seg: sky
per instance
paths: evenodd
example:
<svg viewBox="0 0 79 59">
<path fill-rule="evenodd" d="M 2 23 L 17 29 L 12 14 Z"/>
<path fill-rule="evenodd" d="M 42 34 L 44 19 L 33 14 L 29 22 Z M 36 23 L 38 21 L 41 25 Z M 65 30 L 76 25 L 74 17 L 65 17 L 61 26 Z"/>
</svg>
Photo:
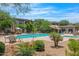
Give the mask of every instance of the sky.
<svg viewBox="0 0 79 59">
<path fill-rule="evenodd" d="M 15 10 L 10 10 L 12 9 L 8 8 L 11 14 L 12 15 L 18 18 L 30 19 L 34 20 L 35 19 L 45 19 L 51 21 L 56 21 L 67 20 L 73 23 L 79 22 L 79 3 L 34 3 L 30 5 L 31 11 L 27 13 L 23 14 L 21 13 L 20 12 L 18 16 L 14 11 Z"/>
</svg>

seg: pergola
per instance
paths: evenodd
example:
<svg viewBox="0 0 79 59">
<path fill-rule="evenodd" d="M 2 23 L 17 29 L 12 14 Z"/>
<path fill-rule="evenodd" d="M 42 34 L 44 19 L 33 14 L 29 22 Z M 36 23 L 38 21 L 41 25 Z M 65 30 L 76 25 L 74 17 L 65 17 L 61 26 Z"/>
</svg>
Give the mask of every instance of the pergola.
<svg viewBox="0 0 79 59">
<path fill-rule="evenodd" d="M 50 27 L 58 32 L 59 32 L 60 28 L 58 25 L 51 25 Z"/>
</svg>

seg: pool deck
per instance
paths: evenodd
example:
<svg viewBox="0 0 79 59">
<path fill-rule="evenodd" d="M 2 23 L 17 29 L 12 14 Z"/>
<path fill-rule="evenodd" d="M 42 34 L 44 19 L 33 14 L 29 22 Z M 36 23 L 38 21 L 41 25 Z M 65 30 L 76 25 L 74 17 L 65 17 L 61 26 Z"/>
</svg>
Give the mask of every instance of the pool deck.
<svg viewBox="0 0 79 59">
<path fill-rule="evenodd" d="M 38 38 L 25 38 L 25 39 L 20 39 L 21 40 L 23 41 L 26 42 L 26 41 L 35 41 L 35 40 L 46 40 L 46 41 L 51 41 L 51 40 L 49 36 L 39 37 Z M 18 40 L 19 40 L 19 39 Z"/>
<path fill-rule="evenodd" d="M 29 38 L 17 39 L 15 40 L 20 41 L 21 39 L 22 42 L 26 42 L 30 41 L 34 40 L 32 41 L 37 40 L 42 40 L 51 41 L 50 37 L 49 36 L 45 36 L 43 37 L 33 38 Z M 4 38 L 6 37 L 4 36 L 0 36 L 0 41 L 6 43 L 7 42 L 9 42 L 9 40 Z M 6 39 L 6 42 L 5 41 Z"/>
<path fill-rule="evenodd" d="M 49 36 L 45 36 L 43 37 L 31 38 L 29 38 L 17 39 L 17 41 L 27 42 L 30 41 L 39 40 L 43 40 L 50 41 L 51 43 L 51 38 Z M 3 43 L 7 43 L 5 41 L 5 36 L 0 35 L 2 36 L 0 36 L 0 41 L 5 42 Z M 68 41 L 70 39 L 65 37 L 63 38 L 63 42 L 66 41 Z M 6 39 L 7 42 L 10 42 L 8 41 L 10 40 Z M 76 40 L 79 40 L 79 38 L 76 38 Z M 75 39 L 75 38 L 74 37 L 74 39 Z"/>
</svg>

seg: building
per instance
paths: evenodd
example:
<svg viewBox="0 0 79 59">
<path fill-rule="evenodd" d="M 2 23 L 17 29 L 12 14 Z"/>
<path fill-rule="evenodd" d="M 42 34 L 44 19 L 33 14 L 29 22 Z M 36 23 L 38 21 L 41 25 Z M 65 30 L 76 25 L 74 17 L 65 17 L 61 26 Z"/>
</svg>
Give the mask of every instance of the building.
<svg viewBox="0 0 79 59">
<path fill-rule="evenodd" d="M 77 27 L 74 25 L 69 25 L 61 26 L 55 25 L 51 25 L 50 27 L 57 31 L 57 32 L 65 34 L 78 34 L 79 32 L 79 27 Z"/>
<path fill-rule="evenodd" d="M 26 29 L 20 28 L 15 26 L 17 25 L 14 24 L 24 24 L 28 22 L 29 21 L 31 20 L 25 19 L 17 18 L 16 17 L 15 22 L 12 26 L 11 28 L 11 32 L 17 32 L 15 31 L 19 32 L 21 29 L 22 31 L 21 32 L 26 32 Z"/>
<path fill-rule="evenodd" d="M 24 24 L 30 20 L 26 19 L 16 18 L 16 21 L 15 19 L 16 24 Z"/>
</svg>

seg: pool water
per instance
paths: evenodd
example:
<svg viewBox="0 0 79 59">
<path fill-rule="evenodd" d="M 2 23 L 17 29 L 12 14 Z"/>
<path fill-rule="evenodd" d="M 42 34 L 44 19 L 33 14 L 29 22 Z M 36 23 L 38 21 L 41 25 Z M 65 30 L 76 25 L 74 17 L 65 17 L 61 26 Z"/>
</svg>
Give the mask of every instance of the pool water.
<svg viewBox="0 0 79 59">
<path fill-rule="evenodd" d="M 41 37 L 48 36 L 48 34 L 44 34 L 42 33 L 40 34 L 25 34 L 16 36 L 16 39 L 20 39 L 27 38 L 34 38 Z"/>
<path fill-rule="evenodd" d="M 62 36 L 65 38 L 79 38 L 79 36 Z"/>
<path fill-rule="evenodd" d="M 59 34 L 65 38 L 79 38 L 79 35 L 75 35 L 71 34 L 72 35 L 68 34 L 70 35 L 65 35 L 62 33 Z"/>
</svg>

